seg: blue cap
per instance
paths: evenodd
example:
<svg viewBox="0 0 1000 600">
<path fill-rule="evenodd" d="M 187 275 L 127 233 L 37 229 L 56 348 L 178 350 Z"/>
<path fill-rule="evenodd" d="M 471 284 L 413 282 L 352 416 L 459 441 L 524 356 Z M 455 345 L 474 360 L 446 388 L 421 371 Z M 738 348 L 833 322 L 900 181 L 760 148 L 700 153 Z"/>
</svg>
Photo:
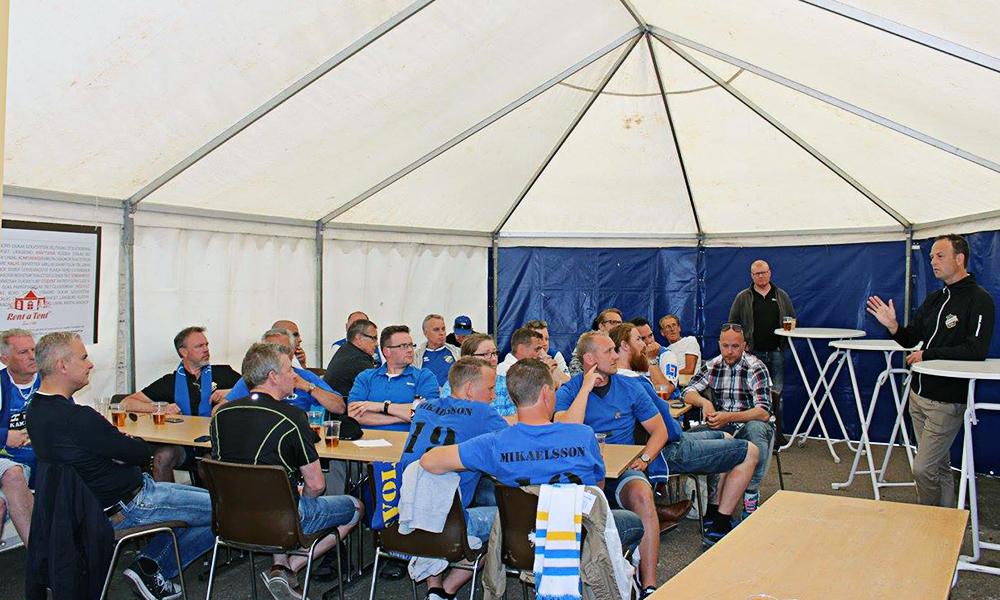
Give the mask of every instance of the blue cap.
<svg viewBox="0 0 1000 600">
<path fill-rule="evenodd" d="M 467 316 L 462 315 L 457 317 L 454 322 L 454 326 L 453 330 L 456 335 L 460 335 L 467 336 L 473 334 L 471 319 Z"/>
</svg>

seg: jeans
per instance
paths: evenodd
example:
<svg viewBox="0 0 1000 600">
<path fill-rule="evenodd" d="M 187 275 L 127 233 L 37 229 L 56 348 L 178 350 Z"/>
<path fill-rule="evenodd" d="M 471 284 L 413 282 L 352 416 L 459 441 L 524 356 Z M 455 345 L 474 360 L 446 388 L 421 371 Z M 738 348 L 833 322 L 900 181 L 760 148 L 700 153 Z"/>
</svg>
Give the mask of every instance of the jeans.
<svg viewBox="0 0 1000 600">
<path fill-rule="evenodd" d="M 498 511 L 497 506 L 482 506 L 466 508 L 466 521 L 467 535 L 475 537 L 481 540 L 484 544 L 488 541 L 491 528 Z"/>
<path fill-rule="evenodd" d="M 117 529 L 124 529 L 166 521 L 177 520 L 188 522 L 188 527 L 176 532 L 183 568 L 211 549 L 214 543 L 214 536 L 211 529 L 211 503 L 208 491 L 188 485 L 169 483 L 157 483 L 147 474 L 143 474 L 143 488 L 123 510 L 124 520 L 113 527 Z M 142 555 L 156 562 L 163 576 L 169 580 L 179 575 L 169 534 L 161 533 L 152 539 Z"/>
<path fill-rule="evenodd" d="M 783 386 L 784 364 L 784 352 L 781 348 L 770 351 L 759 351 L 755 350 L 750 353 L 758 358 L 765 364 L 771 379 L 772 387 L 775 391 L 780 392 Z"/>
<path fill-rule="evenodd" d="M 750 421 L 742 424 L 729 424 L 718 431 L 724 431 L 733 435 L 734 439 L 747 441 L 757 446 L 759 453 L 759 459 L 746 491 L 751 492 L 757 491 L 760 483 L 766 475 L 770 464 L 770 456 L 774 441 L 774 428 L 769 422 L 757 421 Z M 686 434 L 710 430 L 707 424 L 703 424 L 689 430 Z"/>
<path fill-rule="evenodd" d="M 919 504 L 947 507 L 956 507 L 955 480 L 951 470 L 950 449 L 956 437 L 964 424 L 964 413 L 967 403 L 944 403 L 922 397 L 911 390 L 909 398 L 909 409 L 916 437 L 917 453 L 913 462 L 913 472 Z"/>
<path fill-rule="evenodd" d="M 490 477 L 483 476 L 477 486 L 471 506 L 497 506 L 495 492 L 496 485 Z"/>
<path fill-rule="evenodd" d="M 744 440 L 724 439 L 724 431 L 704 430 L 684 432 L 678 441 L 668 443 L 661 452 L 671 473 L 725 473 L 741 463 L 745 460 L 748 446 Z"/>
<path fill-rule="evenodd" d="M 644 532 L 644 528 L 641 520 L 638 515 L 631 511 L 623 509 L 613 509 L 611 512 L 621 541 L 623 554 L 633 550 L 637 547 L 643 536 Z"/>
<path fill-rule="evenodd" d="M 359 520 L 361 512 L 355 499 L 346 495 L 335 495 L 337 496 L 300 497 L 298 507 L 303 533 L 308 535 L 320 530 L 343 525 L 353 526 Z"/>
</svg>

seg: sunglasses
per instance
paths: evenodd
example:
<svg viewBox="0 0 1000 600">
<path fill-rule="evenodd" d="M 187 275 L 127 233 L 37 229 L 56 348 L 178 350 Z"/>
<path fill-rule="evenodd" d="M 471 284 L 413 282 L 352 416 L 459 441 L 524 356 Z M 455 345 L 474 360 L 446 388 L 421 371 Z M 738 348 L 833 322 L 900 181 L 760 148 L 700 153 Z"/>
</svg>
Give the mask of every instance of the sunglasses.
<svg viewBox="0 0 1000 600">
<path fill-rule="evenodd" d="M 743 332 L 743 328 L 741 324 L 735 323 L 723 323 L 720 329 L 720 332 L 723 332 L 731 330 L 739 332 Z"/>
</svg>

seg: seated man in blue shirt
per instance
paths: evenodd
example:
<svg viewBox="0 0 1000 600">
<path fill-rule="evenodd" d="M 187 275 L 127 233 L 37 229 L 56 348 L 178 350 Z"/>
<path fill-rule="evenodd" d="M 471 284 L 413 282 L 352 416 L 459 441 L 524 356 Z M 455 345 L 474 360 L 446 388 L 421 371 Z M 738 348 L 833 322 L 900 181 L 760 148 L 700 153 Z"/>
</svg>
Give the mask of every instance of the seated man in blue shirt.
<svg viewBox="0 0 1000 600">
<path fill-rule="evenodd" d="M 427 369 L 433 372 L 442 388 L 448 381 L 448 374 L 451 367 L 459 357 L 461 349 L 445 342 L 447 330 L 445 322 L 442 316 L 437 314 L 429 314 L 423 319 L 422 328 L 426 341 L 417 348 L 414 354 L 414 366 L 419 369 Z"/>
<path fill-rule="evenodd" d="M 34 499 L 29 487 L 32 471 L 37 461 L 27 430 L 25 412 L 40 384 L 35 353 L 35 342 L 30 332 L 22 329 L 11 329 L 0 333 L 0 361 L 5 366 L 0 372 L 0 534 L 2 534 L 4 522 L 8 514 L 19 536 L 26 546 L 29 538 Z"/>
<path fill-rule="evenodd" d="M 550 422 L 557 402 L 549 367 L 539 359 L 525 359 L 512 366 L 508 372 L 508 389 L 517 408 L 518 422 L 508 427 L 472 439 L 455 446 L 444 446 L 428 450 L 421 459 L 421 465 L 431 473 L 474 471 L 494 476 L 504 486 L 523 486 L 557 483 L 575 483 L 585 485 L 603 485 L 606 468 L 593 429 L 587 426 L 573 423 Z M 636 515 L 626 510 L 613 510 L 613 516 L 624 550 L 634 549 L 643 535 L 642 523 Z"/>
<path fill-rule="evenodd" d="M 415 397 L 424 400 L 439 398 L 439 388 L 437 379 L 431 371 L 418 369 L 412 366 L 415 345 L 412 341 L 409 328 L 404 325 L 392 325 L 384 328 L 380 336 L 380 344 L 385 360 L 382 366 L 362 372 L 357 377 L 348 397 L 348 414 L 366 428 L 402 431 L 408 431 Z"/>
<path fill-rule="evenodd" d="M 399 466 L 400 473 L 414 461 L 418 460 L 432 447 L 460 444 L 480 435 L 507 428 L 507 422 L 489 405 L 493 398 L 496 374 L 490 362 L 474 357 L 465 357 L 456 362 L 449 373 L 450 396 L 423 402 L 416 408 Z M 486 543 L 497 510 L 495 506 L 471 506 L 481 474 L 474 471 L 467 471 L 460 474 L 460 493 L 463 506 L 466 510 L 467 533 Z M 453 597 L 471 577 L 472 573 L 465 569 L 451 569 L 444 578 L 440 575 L 427 578 L 428 598 L 441 597 Z"/>
<path fill-rule="evenodd" d="M 648 466 L 668 441 L 668 432 L 662 417 L 653 402 L 636 380 L 616 374 L 618 355 L 614 343 L 606 333 L 598 331 L 581 334 L 577 347 L 585 372 L 574 376 L 557 391 L 555 420 L 568 423 L 581 423 L 591 426 L 596 433 L 606 433 L 606 444 L 633 444 L 635 421 L 639 421 L 650 436 L 641 455 L 619 478 L 609 480 L 605 491 L 608 501 L 635 512 L 643 521 L 645 534 L 640 545 L 640 578 L 643 598 L 656 589 L 656 569 L 659 552 L 659 524 L 651 485 L 645 473 Z"/>
<path fill-rule="evenodd" d="M 285 398 L 278 399 L 307 412 L 315 407 L 321 407 L 332 413 L 343 414 L 346 408 L 344 400 L 330 388 L 328 384 L 312 372 L 306 369 L 293 366 L 294 382 L 294 389 L 292 394 Z M 290 360 L 294 358 L 295 339 L 290 331 L 280 328 L 272 328 L 262 336 L 261 342 L 280 345 L 291 350 Z M 250 393 L 245 378 L 241 377 L 226 396 L 227 401 L 248 397 Z M 218 410 L 219 404 L 213 411 Z"/>
</svg>

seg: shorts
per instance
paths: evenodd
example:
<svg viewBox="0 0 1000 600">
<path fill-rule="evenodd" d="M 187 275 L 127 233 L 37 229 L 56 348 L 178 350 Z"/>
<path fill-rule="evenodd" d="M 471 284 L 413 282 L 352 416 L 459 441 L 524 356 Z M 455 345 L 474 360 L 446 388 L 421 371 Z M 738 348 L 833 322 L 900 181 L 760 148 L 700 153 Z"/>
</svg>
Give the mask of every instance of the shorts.
<svg viewBox="0 0 1000 600">
<path fill-rule="evenodd" d="M 633 480 L 638 479 L 644 482 L 648 486 L 652 487 L 645 473 L 639 470 L 630 469 L 623 472 L 621 476 L 615 479 L 606 479 L 604 489 L 605 495 L 612 507 L 616 507 L 623 508 L 620 497 L 620 493 L 625 484 Z"/>
<path fill-rule="evenodd" d="M 15 467 L 19 467 L 21 468 L 26 481 L 30 480 L 31 470 L 29 466 L 21 463 L 19 463 L 7 458 L 0 457 L 0 480 L 5 475 L 8 470 Z M 3 493 L 2 488 L 0 488 L 0 498 L 6 502 L 6 497 Z M 7 517 L 9 520 L 9 511 L 7 511 Z"/>
<path fill-rule="evenodd" d="M 485 544 L 488 540 L 493 523 L 498 511 L 497 507 L 493 506 L 482 506 L 466 508 L 466 535 L 475 537 Z"/>
<path fill-rule="evenodd" d="M 299 512 L 303 533 L 308 535 L 320 530 L 345 525 L 352 526 L 357 523 L 361 515 L 361 504 L 357 499 L 346 495 L 338 495 L 334 496 L 323 496 L 312 498 L 301 496 L 299 502 Z"/>
</svg>

